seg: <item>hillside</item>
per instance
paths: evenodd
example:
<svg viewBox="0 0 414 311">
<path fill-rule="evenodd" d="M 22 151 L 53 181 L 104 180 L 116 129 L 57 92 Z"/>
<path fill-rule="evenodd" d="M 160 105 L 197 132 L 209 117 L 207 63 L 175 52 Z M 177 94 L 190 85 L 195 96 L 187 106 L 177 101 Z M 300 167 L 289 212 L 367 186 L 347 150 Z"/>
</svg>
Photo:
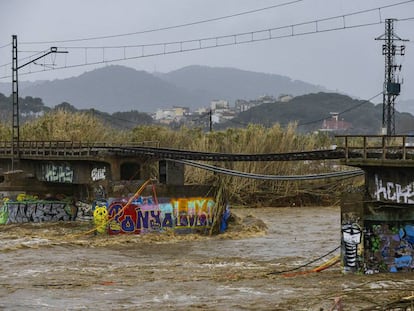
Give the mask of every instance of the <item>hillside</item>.
<svg viewBox="0 0 414 311">
<path fill-rule="evenodd" d="M 323 91 L 323 87 L 314 85 L 300 81 L 294 81 L 287 77 L 273 74 L 269 74 L 247 71 L 231 68 L 218 68 L 202 66 L 190 66 L 165 74 L 157 74 L 160 78 L 180 88 L 185 89 L 199 96 L 204 96 L 209 98 L 208 103 L 214 99 L 225 99 L 232 103 L 237 99 L 254 99 L 264 95 L 270 95 L 277 97 L 282 94 L 290 94 L 294 96 Z"/>
<path fill-rule="evenodd" d="M 401 100 L 397 99 L 395 106 L 395 109 L 400 112 L 406 112 L 410 113 L 414 115 L 414 99 L 405 100 Z"/>
<path fill-rule="evenodd" d="M 133 110 L 125 112 L 116 112 L 111 114 L 94 109 L 78 109 L 72 105 L 66 102 L 64 102 L 52 108 L 45 106 L 41 98 L 35 98 L 28 96 L 26 97 L 19 97 L 20 124 L 24 124 L 25 122 L 33 120 L 46 113 L 55 110 L 65 110 L 73 113 L 78 112 L 92 114 L 110 127 L 120 129 L 130 129 L 138 125 L 148 125 L 153 123 L 152 117 L 147 114 Z M 12 121 L 12 97 L 11 95 L 7 97 L 0 93 L 0 122 L 11 123 Z"/>
<path fill-rule="evenodd" d="M 159 108 L 168 108 L 174 106 L 184 106 L 192 109 L 209 106 L 211 100 L 218 99 L 224 99 L 233 104 L 234 100 L 241 98 L 248 99 L 253 99 L 265 94 L 277 97 L 281 93 L 285 94 L 300 95 L 323 90 L 323 88 L 299 81 L 295 81 L 283 76 L 252 72 L 229 68 L 214 68 L 198 66 L 190 66 L 164 74 L 153 74 L 118 65 L 112 65 L 84 73 L 78 77 L 49 81 L 38 81 L 31 83 L 19 83 L 19 96 L 41 97 L 46 106 L 52 107 L 66 101 L 78 109 L 88 109 L 92 108 L 106 112 L 137 110 L 143 112 L 154 112 Z M 0 87 L 0 91 L 7 95 L 10 94 L 10 85 L 2 83 Z"/>
<path fill-rule="evenodd" d="M 284 126 L 291 122 L 297 121 L 299 132 L 312 132 L 321 128 L 323 120 L 331 117 L 330 112 L 338 112 L 340 119 L 353 125 L 343 134 L 379 134 L 382 122 L 382 105 L 375 105 L 370 102 L 352 99 L 351 97 L 335 93 L 324 93 L 320 92 L 295 97 L 290 102 L 271 102 L 263 104 L 241 113 L 226 123 L 214 124 L 214 130 L 218 130 L 233 127 L 243 127 L 250 123 L 261 124 L 268 126 L 278 123 Z M 54 107 L 53 109 L 63 109 L 73 112 L 79 111 L 93 114 L 111 127 L 122 129 L 132 128 L 138 125 L 152 124 L 153 120 L 148 114 L 133 110 L 126 112 L 115 112 L 111 114 L 93 108 L 85 109 L 78 109 L 69 103 L 65 102 Z M 47 107 L 40 98 L 26 97 L 21 97 L 19 101 L 22 122 L 35 118 L 52 109 Z M 413 132 L 414 116 L 408 113 L 401 113 L 396 110 L 396 134 L 408 134 Z M 0 121 L 5 122 L 10 122 L 12 113 L 11 95 L 7 97 L 0 93 Z"/>
<path fill-rule="evenodd" d="M 176 87 L 144 71 L 138 71 L 130 68 L 118 66 L 110 66 L 87 72 L 77 77 L 60 80 L 47 81 L 37 85 L 27 86 L 20 91 L 21 96 L 33 96 L 42 98 L 47 106 L 54 106 L 67 101 L 78 109 L 88 109 L 93 108 L 101 111 L 108 112 L 136 110 L 147 112 L 155 111 L 159 107 L 169 107 L 171 102 L 183 103 L 185 105 L 189 105 L 192 101 L 187 92 Z"/>
<path fill-rule="evenodd" d="M 315 93 L 296 97 L 286 103 L 266 103 L 241 113 L 234 119 L 221 126 L 221 127 L 230 127 L 243 126 L 249 123 L 255 123 L 267 125 L 278 123 L 284 126 L 293 121 L 298 122 L 298 130 L 304 132 L 311 132 L 321 128 L 323 120 L 329 118 L 331 112 L 336 112 L 340 113 L 340 120 L 351 123 L 352 127 L 345 134 L 379 134 L 382 123 L 382 105 L 375 105 L 370 102 L 353 99 L 351 97 L 335 93 Z M 414 116 L 408 113 L 401 113 L 397 111 L 395 113 L 396 133 L 406 134 L 413 130 Z"/>
</svg>

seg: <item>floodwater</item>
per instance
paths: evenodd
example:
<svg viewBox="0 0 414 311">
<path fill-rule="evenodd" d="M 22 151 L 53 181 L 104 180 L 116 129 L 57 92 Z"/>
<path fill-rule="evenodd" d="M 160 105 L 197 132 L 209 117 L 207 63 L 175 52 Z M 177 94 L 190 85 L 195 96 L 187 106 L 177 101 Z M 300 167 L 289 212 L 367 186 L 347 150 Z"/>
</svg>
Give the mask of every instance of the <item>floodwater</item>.
<svg viewBox="0 0 414 311">
<path fill-rule="evenodd" d="M 239 217 L 239 222 L 231 226 L 226 233 L 212 237 L 196 235 L 155 234 L 110 236 L 89 234 L 90 222 L 80 222 L 7 225 L 0 226 L 0 310 L 231 310 L 333 310 L 334 298 L 340 298 L 344 310 L 372 310 L 376 307 L 412 295 L 414 291 L 414 274 L 395 274 L 358 275 L 342 274 L 338 264 L 326 270 L 316 273 L 293 273 L 316 267 L 324 262 L 320 261 L 290 273 L 279 273 L 288 270 L 295 269 L 335 249 L 340 243 L 340 210 L 336 207 L 303 207 L 299 208 L 274 208 L 234 209 L 233 213 Z M 327 260 L 339 254 L 338 250 L 323 259 Z"/>
</svg>

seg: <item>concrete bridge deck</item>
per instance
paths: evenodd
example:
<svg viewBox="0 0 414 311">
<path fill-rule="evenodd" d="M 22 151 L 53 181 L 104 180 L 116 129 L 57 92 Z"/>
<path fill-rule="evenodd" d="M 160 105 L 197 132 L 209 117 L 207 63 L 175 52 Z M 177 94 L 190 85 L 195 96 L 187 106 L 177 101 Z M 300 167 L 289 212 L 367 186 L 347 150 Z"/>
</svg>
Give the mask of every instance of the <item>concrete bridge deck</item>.
<svg viewBox="0 0 414 311">
<path fill-rule="evenodd" d="M 0 166 L 4 182 L 0 183 L 0 189 L 14 189 L 28 187 L 42 191 L 53 186 L 59 186 L 73 187 L 77 185 L 86 185 L 93 188 L 117 189 L 117 185 L 129 180 L 144 180 L 154 177 L 158 177 L 160 182 L 165 184 L 182 186 L 184 182 L 184 163 L 164 160 L 183 160 L 225 162 L 238 161 L 273 161 L 338 160 L 345 165 L 359 167 L 367 171 L 369 167 L 384 167 L 389 166 L 399 168 L 414 167 L 414 147 L 411 143 L 412 136 L 396 136 L 390 137 L 382 136 L 369 135 L 365 136 L 336 136 L 337 142 L 336 148 L 282 153 L 250 154 L 239 154 L 221 153 L 165 148 L 161 148 L 157 142 L 150 142 L 115 144 L 111 143 L 63 141 L 20 141 L 19 145 L 12 146 L 11 142 L 0 142 Z M 5 173 L 18 169 L 24 172 L 16 175 L 9 175 Z M 154 176 L 154 166 L 158 171 L 158 176 Z M 42 183 L 42 187 L 35 187 L 37 183 Z"/>
<path fill-rule="evenodd" d="M 48 141 L 21 141 L 14 151 L 18 150 L 18 159 L 37 160 L 41 159 L 66 160 L 85 160 L 98 159 L 105 156 L 136 157 L 157 160 L 169 159 L 182 160 L 217 161 L 287 161 L 341 159 L 345 164 L 354 165 L 359 161 L 363 164 L 378 160 L 384 161 L 403 160 L 396 163 L 409 165 L 414 159 L 414 136 L 406 135 L 395 136 L 369 135 L 346 135 L 336 136 L 337 144 L 335 148 L 318 150 L 287 152 L 289 153 L 243 154 L 217 153 L 169 148 L 160 148 L 158 142 L 152 141 L 125 144 L 102 142 Z M 13 151 L 11 142 L 2 141 L 0 145 L 0 158 L 6 159 L 12 157 Z"/>
</svg>

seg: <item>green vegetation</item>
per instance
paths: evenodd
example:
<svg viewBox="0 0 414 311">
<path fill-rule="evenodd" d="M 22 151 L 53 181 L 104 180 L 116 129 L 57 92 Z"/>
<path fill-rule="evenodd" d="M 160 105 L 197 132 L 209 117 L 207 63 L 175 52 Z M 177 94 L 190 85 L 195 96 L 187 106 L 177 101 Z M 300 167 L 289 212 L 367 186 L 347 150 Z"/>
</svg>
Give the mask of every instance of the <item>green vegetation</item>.
<svg viewBox="0 0 414 311">
<path fill-rule="evenodd" d="M 268 125 L 278 123 L 285 125 L 293 121 L 297 121 L 297 130 L 303 133 L 315 131 L 321 128 L 323 120 L 331 118 L 330 112 L 339 113 L 339 120 L 351 123 L 351 128 L 346 131 L 345 134 L 380 134 L 382 122 L 382 105 L 376 105 L 365 100 L 361 100 L 353 99 L 348 96 L 335 93 L 320 93 L 310 94 L 294 97 L 290 102 L 265 103 L 241 113 L 236 118 L 231 120 L 226 124 L 221 127 L 242 125 L 248 123 L 258 123 Z M 408 113 L 401 113 L 396 110 L 395 115 L 396 133 L 408 133 L 413 130 L 414 117 Z"/>
</svg>

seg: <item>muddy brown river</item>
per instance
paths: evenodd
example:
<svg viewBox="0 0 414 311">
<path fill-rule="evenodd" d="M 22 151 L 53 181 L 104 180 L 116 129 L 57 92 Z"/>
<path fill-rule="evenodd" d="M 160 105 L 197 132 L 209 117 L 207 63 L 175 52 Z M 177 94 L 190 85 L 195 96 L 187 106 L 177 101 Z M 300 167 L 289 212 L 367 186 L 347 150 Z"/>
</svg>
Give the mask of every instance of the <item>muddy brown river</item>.
<svg viewBox="0 0 414 311">
<path fill-rule="evenodd" d="M 279 272 L 297 268 L 335 249 L 340 243 L 340 210 L 336 207 L 305 207 L 299 208 L 277 208 L 233 209 L 233 213 L 240 217 L 241 223 L 230 227 L 227 233 L 211 237 L 195 235 L 156 234 L 111 236 L 86 234 L 92 227 L 89 222 L 48 223 L 0 226 L 0 310 L 218 310 L 334 310 L 334 299 L 340 298 L 344 310 L 380 310 L 388 303 L 412 295 L 414 291 L 414 275 L 393 273 L 366 275 L 342 275 L 339 264 L 321 272 L 302 274 L 284 274 Z M 308 270 L 324 262 L 317 260 Z M 323 259 L 327 260 L 340 253 L 338 251 Z"/>
</svg>

